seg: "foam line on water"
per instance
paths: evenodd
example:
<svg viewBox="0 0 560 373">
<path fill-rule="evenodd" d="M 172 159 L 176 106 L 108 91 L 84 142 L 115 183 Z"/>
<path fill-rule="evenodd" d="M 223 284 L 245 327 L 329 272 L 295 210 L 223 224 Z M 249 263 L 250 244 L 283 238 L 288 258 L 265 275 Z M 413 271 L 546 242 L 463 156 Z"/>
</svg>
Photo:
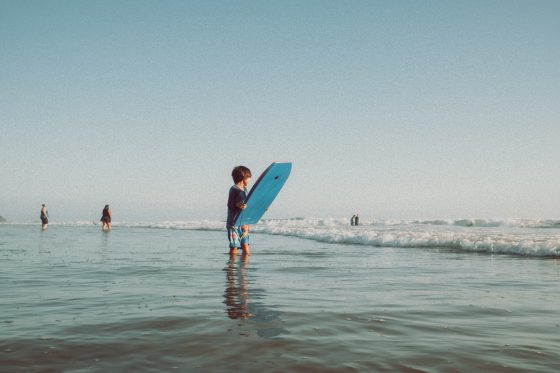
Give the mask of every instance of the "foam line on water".
<svg viewBox="0 0 560 373">
<path fill-rule="evenodd" d="M 293 219 L 272 219 L 264 220 L 250 229 L 254 232 L 267 234 L 288 236 L 328 243 L 351 244 L 365 245 L 375 247 L 416 248 L 439 248 L 482 253 L 493 253 L 543 257 L 560 257 L 560 226 L 558 221 L 537 219 L 466 219 L 444 220 L 396 220 L 364 221 L 359 227 L 350 227 L 349 219 L 319 218 L 297 218 Z M 114 222 L 113 227 L 190 230 L 225 231 L 225 222 L 212 220 L 195 220 L 191 221 L 133 222 Z M 85 227 L 92 226 L 93 222 L 79 221 L 80 222 L 53 223 L 52 225 Z"/>
</svg>

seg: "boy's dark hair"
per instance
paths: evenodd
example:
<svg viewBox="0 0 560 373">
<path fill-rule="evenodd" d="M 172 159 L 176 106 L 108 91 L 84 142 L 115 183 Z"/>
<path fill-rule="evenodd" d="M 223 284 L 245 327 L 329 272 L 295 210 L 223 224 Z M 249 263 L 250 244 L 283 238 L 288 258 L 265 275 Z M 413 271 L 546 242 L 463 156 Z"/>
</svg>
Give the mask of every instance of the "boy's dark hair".
<svg viewBox="0 0 560 373">
<path fill-rule="evenodd" d="M 244 166 L 238 166 L 233 169 L 233 170 L 231 175 L 235 184 L 243 180 L 248 177 L 252 177 L 252 175 L 250 169 Z"/>
</svg>

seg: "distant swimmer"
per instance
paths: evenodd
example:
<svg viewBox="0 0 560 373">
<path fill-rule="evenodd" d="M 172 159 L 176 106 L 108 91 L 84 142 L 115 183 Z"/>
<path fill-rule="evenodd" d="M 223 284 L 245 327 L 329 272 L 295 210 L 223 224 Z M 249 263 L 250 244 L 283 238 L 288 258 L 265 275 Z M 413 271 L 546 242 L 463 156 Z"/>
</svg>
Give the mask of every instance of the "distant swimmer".
<svg viewBox="0 0 560 373">
<path fill-rule="evenodd" d="M 48 215 L 47 206 L 46 204 L 42 204 L 41 212 L 40 214 L 40 218 L 42 222 L 42 230 L 46 230 L 48 226 Z"/>
<path fill-rule="evenodd" d="M 353 215 L 350 220 L 351 227 L 352 226 L 356 225 L 355 224 L 355 221 L 356 215 Z"/>
<path fill-rule="evenodd" d="M 112 218 L 112 214 L 108 204 L 106 204 L 102 212 L 102 217 L 100 220 L 102 223 L 102 230 L 105 231 L 105 230 L 110 231 L 112 227 L 111 222 Z"/>
<path fill-rule="evenodd" d="M 359 225 L 359 216 L 360 215 L 356 214 L 354 220 L 354 225 L 357 226 Z"/>
</svg>

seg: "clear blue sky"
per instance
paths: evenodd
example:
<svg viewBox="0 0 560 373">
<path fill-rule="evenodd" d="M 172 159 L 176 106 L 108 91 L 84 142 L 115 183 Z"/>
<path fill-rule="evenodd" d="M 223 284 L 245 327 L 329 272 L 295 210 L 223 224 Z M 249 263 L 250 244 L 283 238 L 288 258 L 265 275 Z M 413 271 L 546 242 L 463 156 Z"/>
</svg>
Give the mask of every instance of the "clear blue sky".
<svg viewBox="0 0 560 373">
<path fill-rule="evenodd" d="M 269 217 L 315 216 L 343 217 L 359 212 L 363 218 L 560 217 L 560 1 L 35 1 L 1 1 L 0 9 L 0 215 L 19 221 L 37 220 L 41 202 L 48 203 L 52 220 L 97 220 L 105 203 L 111 203 L 116 220 L 224 219 L 232 166 L 244 163 L 257 176 L 273 160 L 294 162 L 293 174 L 270 211 Z"/>
</svg>

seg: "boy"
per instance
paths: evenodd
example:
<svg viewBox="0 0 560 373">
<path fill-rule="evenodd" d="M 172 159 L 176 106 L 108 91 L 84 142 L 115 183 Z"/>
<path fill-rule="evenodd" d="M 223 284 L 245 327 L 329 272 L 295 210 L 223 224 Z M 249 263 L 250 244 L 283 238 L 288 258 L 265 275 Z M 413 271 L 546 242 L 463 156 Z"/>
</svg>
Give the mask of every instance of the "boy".
<svg viewBox="0 0 560 373">
<path fill-rule="evenodd" d="M 234 225 L 236 219 L 242 210 L 246 208 L 247 186 L 251 178 L 251 172 L 246 166 L 238 166 L 233 169 L 232 174 L 234 185 L 229 189 L 228 206 L 228 212 L 226 225 L 227 227 L 229 243 L 229 251 L 230 255 L 236 255 L 238 247 L 243 250 L 243 255 L 249 255 L 249 245 L 248 226 L 245 225 L 241 227 Z"/>
</svg>

